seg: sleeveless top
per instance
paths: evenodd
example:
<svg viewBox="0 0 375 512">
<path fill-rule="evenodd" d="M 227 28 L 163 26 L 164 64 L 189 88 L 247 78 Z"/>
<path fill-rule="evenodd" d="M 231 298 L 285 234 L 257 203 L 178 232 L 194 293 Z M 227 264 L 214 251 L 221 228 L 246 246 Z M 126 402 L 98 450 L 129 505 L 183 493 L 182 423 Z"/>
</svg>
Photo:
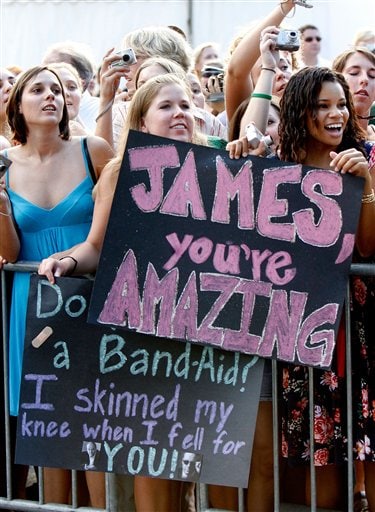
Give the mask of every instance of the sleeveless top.
<svg viewBox="0 0 375 512">
<path fill-rule="evenodd" d="M 84 149 L 84 139 L 81 139 L 81 146 L 86 172 L 85 178 L 57 204 L 52 209 L 45 209 L 34 204 L 18 194 L 9 187 L 9 175 L 11 168 L 6 172 L 6 180 L 7 190 L 11 203 L 13 216 L 18 228 L 21 248 L 18 260 L 33 261 L 38 262 L 56 252 L 66 250 L 86 239 L 91 225 L 94 203 L 92 197 L 93 180 L 89 168 L 89 156 Z M 9 385 L 10 415 L 18 415 L 24 341 L 26 326 L 26 318 L 30 273 L 15 272 L 13 284 L 10 314 L 9 343 Z"/>
</svg>

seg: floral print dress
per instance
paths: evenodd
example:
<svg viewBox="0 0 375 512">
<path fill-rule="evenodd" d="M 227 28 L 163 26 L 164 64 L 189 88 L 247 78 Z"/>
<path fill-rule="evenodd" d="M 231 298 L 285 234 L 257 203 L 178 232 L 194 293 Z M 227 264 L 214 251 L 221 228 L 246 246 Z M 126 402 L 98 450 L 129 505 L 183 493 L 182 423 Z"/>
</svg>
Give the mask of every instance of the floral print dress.
<svg viewBox="0 0 375 512">
<path fill-rule="evenodd" d="M 351 328 L 353 419 L 353 442 L 355 459 L 375 462 L 375 277 L 351 276 Z M 333 370 L 314 370 L 314 465 L 319 466 L 347 461 L 346 405 L 346 383 L 344 379 L 343 359 L 338 356 L 339 350 L 335 350 L 336 359 L 332 365 Z M 279 409 L 281 425 L 281 454 L 288 459 L 288 463 L 293 466 L 305 462 L 310 462 L 311 455 L 309 430 L 308 369 L 303 366 L 295 366 L 285 363 L 279 363 L 279 374 L 281 374 L 281 393 Z M 371 169 L 375 164 L 375 147 L 373 143 L 366 142 L 365 147 Z M 375 263 L 375 258 L 365 259 L 354 253 L 354 262 Z M 345 345 L 341 337 L 341 348 Z M 339 336 L 345 334 L 342 328 Z"/>
<path fill-rule="evenodd" d="M 345 432 L 346 418 L 344 414 L 345 410 L 342 406 L 345 396 L 345 386 L 343 378 L 339 378 L 335 372 L 330 370 L 314 370 L 314 465 L 319 466 L 343 462 L 347 457 L 347 438 Z M 281 452 L 283 457 L 287 457 L 289 465 L 294 466 L 304 462 L 309 463 L 311 456 L 309 429 L 308 370 L 305 366 L 281 365 L 282 379 L 282 393 L 280 406 L 281 420 Z"/>
<path fill-rule="evenodd" d="M 351 307 L 352 313 L 351 333 L 352 339 L 353 385 L 353 433 L 354 457 L 358 460 L 375 462 L 375 277 L 353 276 L 351 281 L 352 301 Z M 375 259 L 367 260 L 362 259 L 361 262 L 375 264 Z"/>
<path fill-rule="evenodd" d="M 365 461 L 375 462 L 375 277 L 351 276 L 351 341 L 352 361 L 353 435 L 354 459 Z M 314 465 L 319 466 L 335 463 L 341 463 L 347 459 L 346 410 L 346 383 L 343 376 L 338 376 L 336 371 L 314 369 Z M 281 455 L 287 458 L 290 465 L 294 466 L 304 461 L 309 463 L 311 455 L 309 436 L 308 383 L 308 369 L 303 366 L 296 366 L 279 363 L 282 379 L 281 388 L 280 413 L 281 419 Z M 355 255 L 355 262 L 375 264 L 375 259 L 363 259 Z M 337 368 L 335 362 L 332 367 Z"/>
</svg>

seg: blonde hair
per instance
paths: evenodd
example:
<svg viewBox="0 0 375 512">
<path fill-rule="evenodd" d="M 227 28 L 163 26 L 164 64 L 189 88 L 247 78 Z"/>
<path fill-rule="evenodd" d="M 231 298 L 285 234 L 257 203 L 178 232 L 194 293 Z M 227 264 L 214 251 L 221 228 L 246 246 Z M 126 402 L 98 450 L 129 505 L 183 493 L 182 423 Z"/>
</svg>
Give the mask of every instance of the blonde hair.
<svg viewBox="0 0 375 512">
<path fill-rule="evenodd" d="M 168 58 L 176 62 L 187 72 L 190 66 L 192 49 L 181 34 L 170 28 L 162 26 L 151 26 L 134 30 L 126 34 L 122 42 L 124 48 L 132 47 L 137 56 L 144 58 L 153 57 L 157 55 Z"/>
<path fill-rule="evenodd" d="M 211 47 L 215 49 L 219 55 L 219 48 L 217 43 L 213 42 L 204 42 L 194 48 L 193 59 L 193 70 L 194 72 L 201 71 L 197 69 L 197 65 L 199 60 L 201 57 L 204 50 Z"/>
<path fill-rule="evenodd" d="M 362 46 L 362 43 L 365 42 L 369 41 L 375 38 L 375 31 L 369 28 L 367 29 L 363 29 L 357 32 L 354 38 L 353 46 Z"/>
<path fill-rule="evenodd" d="M 138 89 L 138 82 L 141 71 L 147 68 L 152 66 L 157 65 L 164 69 L 165 73 L 161 74 L 173 74 L 180 77 L 182 79 L 186 79 L 186 73 L 182 67 L 176 62 L 170 59 L 163 57 L 159 56 L 155 56 L 146 59 L 140 66 L 137 71 L 134 80 L 135 84 L 135 88 Z"/>
<path fill-rule="evenodd" d="M 166 74 L 154 77 L 150 79 L 138 89 L 136 91 L 131 101 L 119 143 L 116 156 L 108 162 L 105 169 L 114 174 L 119 172 L 126 146 L 129 130 L 140 130 L 142 118 L 146 115 L 153 101 L 162 88 L 169 85 L 179 85 L 185 91 L 189 98 L 192 108 L 194 108 L 190 86 L 186 80 L 182 80 L 179 76 L 172 74 Z M 207 145 L 206 139 L 203 135 L 199 133 L 194 122 L 194 129 L 191 143 Z"/>
<path fill-rule="evenodd" d="M 74 77 L 81 92 L 83 92 L 83 87 L 81 79 L 78 72 L 75 67 L 67 62 L 56 62 L 49 64 L 48 67 L 56 71 L 60 78 L 60 76 L 59 72 L 61 69 L 65 69 L 69 71 Z"/>
</svg>

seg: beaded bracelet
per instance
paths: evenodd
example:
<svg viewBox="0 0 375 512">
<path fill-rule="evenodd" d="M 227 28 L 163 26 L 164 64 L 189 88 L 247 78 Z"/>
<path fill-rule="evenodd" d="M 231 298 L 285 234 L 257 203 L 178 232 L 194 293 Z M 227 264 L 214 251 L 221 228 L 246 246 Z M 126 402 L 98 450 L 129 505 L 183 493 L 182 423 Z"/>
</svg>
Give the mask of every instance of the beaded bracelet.
<svg viewBox="0 0 375 512">
<path fill-rule="evenodd" d="M 273 68 L 265 67 L 261 67 L 261 70 L 265 70 L 273 72 L 275 74 L 276 74 L 276 70 Z"/>
<path fill-rule="evenodd" d="M 251 96 L 251 98 L 257 98 L 269 100 L 272 100 L 272 96 L 268 94 L 258 93 L 252 93 Z"/>
<path fill-rule="evenodd" d="M 78 263 L 78 262 L 74 257 L 67 255 L 69 256 L 65 256 L 59 259 L 60 262 L 61 260 L 69 258 L 69 259 L 73 260 L 74 264 L 74 266 L 71 272 L 72 273 L 76 270 Z"/>
<path fill-rule="evenodd" d="M 362 197 L 362 204 L 367 204 L 375 202 L 375 194 L 373 188 L 372 191 L 370 194 L 364 194 Z"/>
</svg>

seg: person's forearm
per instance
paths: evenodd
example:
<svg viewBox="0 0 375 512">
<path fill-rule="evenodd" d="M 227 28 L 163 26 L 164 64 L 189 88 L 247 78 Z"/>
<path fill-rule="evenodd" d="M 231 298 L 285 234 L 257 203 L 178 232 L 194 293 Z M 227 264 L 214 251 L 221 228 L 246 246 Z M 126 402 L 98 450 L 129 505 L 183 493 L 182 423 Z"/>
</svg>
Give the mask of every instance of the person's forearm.
<svg viewBox="0 0 375 512">
<path fill-rule="evenodd" d="M 99 262 L 100 253 L 100 249 L 92 243 L 85 241 L 74 249 L 75 250 L 69 252 L 69 257 L 73 258 L 77 262 L 74 269 L 74 274 L 81 275 L 91 273 L 95 273 Z"/>
<path fill-rule="evenodd" d="M 375 196 L 371 181 L 367 179 L 363 191 L 363 195 L 361 208 L 356 237 L 356 244 L 359 252 L 362 256 L 367 257 L 373 256 L 375 253 Z"/>
<path fill-rule="evenodd" d="M 11 262 L 15 262 L 18 257 L 20 249 L 20 243 L 18 235 L 15 227 L 13 218 L 12 214 L 1 211 L 0 214 L 0 255 L 8 261 Z"/>
<path fill-rule="evenodd" d="M 285 17 L 295 6 L 293 0 L 288 0 L 277 5 L 270 13 L 245 35 L 234 51 L 229 61 L 226 73 L 226 88 L 225 95 L 228 120 L 230 120 L 240 103 L 249 96 L 252 91 L 252 85 L 250 75 L 252 69 L 260 55 L 259 42 L 262 30 L 268 26 L 279 26 Z"/>
<path fill-rule="evenodd" d="M 270 104 L 272 93 L 273 79 L 275 75 L 271 68 L 262 68 L 262 70 L 253 93 L 253 95 L 250 99 L 248 106 L 241 120 L 240 136 L 245 136 L 246 127 L 249 123 L 253 122 L 262 133 L 266 133 Z"/>
<path fill-rule="evenodd" d="M 257 59 L 260 57 L 259 41 L 262 30 L 269 26 L 279 26 L 286 16 L 295 6 L 293 0 L 282 2 L 282 10 L 280 3 L 275 7 L 270 14 L 263 19 L 257 24 L 245 35 L 236 48 L 233 53 L 228 64 L 227 75 L 236 79 L 239 79 L 248 76 Z"/>
<path fill-rule="evenodd" d="M 101 99 L 99 106 L 99 112 L 96 123 L 95 135 L 99 136 L 105 139 L 110 145 L 113 149 L 113 140 L 112 117 L 112 100 L 107 100 Z"/>
</svg>

